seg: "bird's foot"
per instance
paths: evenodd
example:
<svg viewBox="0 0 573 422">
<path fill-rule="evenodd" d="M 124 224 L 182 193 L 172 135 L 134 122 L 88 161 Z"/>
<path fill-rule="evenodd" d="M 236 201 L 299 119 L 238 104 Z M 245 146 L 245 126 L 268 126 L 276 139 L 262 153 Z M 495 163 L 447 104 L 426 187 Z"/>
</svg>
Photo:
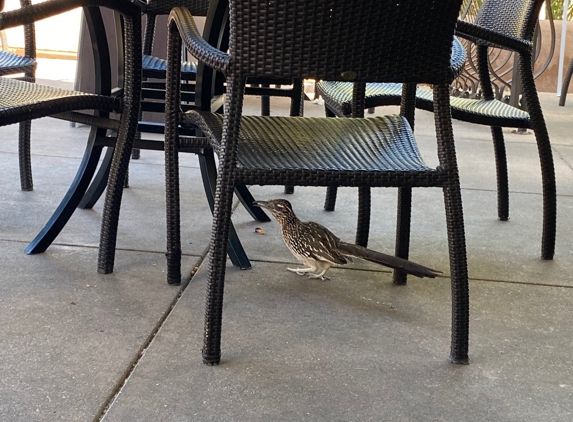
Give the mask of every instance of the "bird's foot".
<svg viewBox="0 0 573 422">
<path fill-rule="evenodd" d="M 318 279 L 322 281 L 330 280 L 330 277 L 326 277 L 320 274 L 312 274 L 308 276 L 310 277 L 308 278 L 313 279 Z"/>
</svg>

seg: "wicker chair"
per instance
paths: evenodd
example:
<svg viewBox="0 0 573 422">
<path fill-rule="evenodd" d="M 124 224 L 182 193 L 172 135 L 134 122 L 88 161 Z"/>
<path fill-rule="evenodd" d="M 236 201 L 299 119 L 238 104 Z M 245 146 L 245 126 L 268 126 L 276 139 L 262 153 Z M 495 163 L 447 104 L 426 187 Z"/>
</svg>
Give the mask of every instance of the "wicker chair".
<svg viewBox="0 0 573 422">
<path fill-rule="evenodd" d="M 165 80 L 166 68 L 166 60 L 153 55 L 153 47 L 157 16 L 169 14 L 172 8 L 178 6 L 188 8 L 194 17 L 206 17 L 209 12 L 210 0 L 148 0 L 145 12 L 146 22 L 143 46 L 143 54 L 142 111 L 164 113 L 164 104 L 160 100 L 164 99 L 165 84 L 160 80 Z M 274 80 L 266 78 L 262 79 L 252 80 L 247 90 L 248 95 L 261 95 L 261 115 L 271 115 L 270 96 L 290 97 L 291 101 L 291 115 L 303 115 L 303 101 L 302 80 Z M 188 110 L 208 103 L 212 109 L 217 110 L 221 108 L 224 89 L 220 83 L 212 92 L 205 92 L 199 88 L 197 93 L 204 98 L 197 98 L 195 82 L 197 78 L 198 66 L 197 61 L 181 61 L 181 99 L 184 104 L 181 108 Z M 238 187 L 237 194 L 251 215 L 258 221 L 264 222 L 269 221 L 268 217 L 260 208 L 255 208 L 250 205 L 253 200 L 246 187 Z M 217 29 L 208 27 L 206 32 L 218 36 L 223 35 L 223 39 L 212 39 L 210 43 L 226 43 L 225 32 L 219 25 L 225 25 L 225 17 L 218 17 L 215 23 Z M 157 126 L 140 121 L 140 131 L 157 131 Z M 140 149 L 134 148 L 132 158 L 136 159 L 140 157 Z M 213 97 L 218 97 L 221 101 L 217 102 Z M 156 81 L 147 81 L 154 78 Z"/>
<path fill-rule="evenodd" d="M 209 43 L 223 49 L 227 48 L 228 38 L 228 18 L 225 13 L 208 17 L 210 0 L 148 0 L 145 13 L 147 19 L 143 44 L 143 61 L 142 104 L 141 111 L 164 113 L 165 84 L 162 80 L 166 78 L 166 60 L 153 56 L 153 46 L 157 15 L 168 15 L 172 8 L 178 6 L 187 8 L 194 17 L 208 16 L 204 33 Z M 222 80 L 212 73 L 208 75 L 196 61 L 182 61 L 180 66 L 181 76 L 181 86 L 180 90 L 181 108 L 186 111 L 194 109 L 207 109 L 218 111 L 222 110 L 225 89 Z M 297 116 L 303 114 L 303 99 L 302 80 L 258 78 L 250 80 L 246 90 L 247 94 L 261 96 L 261 115 L 270 115 L 270 97 L 275 96 L 287 97 L 291 99 L 290 115 Z M 214 196 L 216 173 L 216 167 L 213 151 L 194 138 L 194 127 L 180 129 L 180 135 L 189 137 L 180 150 L 197 153 L 208 200 L 212 210 L 214 206 Z M 238 198 L 253 218 L 260 222 L 266 222 L 271 220 L 263 210 L 252 205 L 254 199 L 245 185 L 238 185 L 235 189 Z M 251 264 L 238 238 L 233 229 L 228 248 L 229 254 L 234 265 L 244 269 L 251 268 Z M 142 121 L 141 114 L 137 139 L 141 138 L 141 132 L 157 132 L 163 130 L 159 125 Z M 132 158 L 139 158 L 139 149 L 134 148 Z M 179 278 L 171 277 L 170 283 L 179 283 Z M 196 86 L 198 72 L 202 83 Z M 216 8 L 211 13 L 218 14 Z M 213 81 L 208 84 L 207 79 Z"/>
<path fill-rule="evenodd" d="M 451 97 L 452 118 L 463 121 L 490 126 L 494 143 L 497 172 L 498 218 L 503 221 L 509 220 L 509 192 L 507 162 L 502 127 L 533 129 L 537 142 L 541 165 L 543 192 L 543 212 L 542 259 L 552 259 L 554 255 L 556 226 L 556 197 L 555 174 L 550 142 L 534 81 L 532 59 L 534 29 L 544 0 L 484 0 L 474 24 L 459 20 L 457 28 L 457 35 L 476 44 L 481 88 L 483 93 L 483 99 Z M 495 98 L 490 79 L 488 63 L 488 47 L 495 47 L 514 51 L 519 55 L 520 69 L 520 80 L 528 112 L 511 106 Z M 324 98 L 327 115 L 346 116 L 351 115 L 352 85 L 346 82 L 321 81 L 317 85 L 317 92 Z M 366 85 L 365 108 L 399 104 L 401 88 L 399 84 L 388 84 L 375 83 Z M 433 107 L 432 93 L 418 88 L 416 107 L 430 111 Z M 328 188 L 325 206 L 326 210 L 333 210 L 336 196 L 336 188 Z M 360 239 L 360 243 L 364 243 L 365 239 Z"/>
<path fill-rule="evenodd" d="M 142 112 L 164 113 L 166 60 L 153 55 L 154 39 L 157 17 L 168 13 L 175 6 L 187 7 L 194 16 L 203 17 L 209 14 L 210 0 L 148 0 L 143 10 L 146 17 L 145 35 L 143 45 L 142 98 L 138 130 L 132 154 L 132 159 L 139 159 L 140 153 L 138 146 L 154 144 L 150 139 L 142 140 L 142 133 L 163 133 L 163 124 L 142 120 Z M 223 104 L 224 85 L 220 78 L 212 77 L 213 83 L 206 82 L 211 76 L 204 75 L 201 67 L 194 61 L 181 61 L 181 106 L 183 110 L 189 110 L 194 108 L 220 110 Z M 303 92 L 302 80 L 260 78 L 250 81 L 247 94 L 261 96 L 261 114 L 270 115 L 270 96 L 290 97 L 291 101 L 291 115 L 303 115 Z M 184 150 L 198 155 L 208 202 L 213 208 L 214 181 L 216 177 L 215 160 L 212 152 L 198 141 L 189 140 Z M 227 15 L 224 13 L 219 16 L 209 16 L 206 24 L 210 26 L 205 31 L 211 44 L 224 48 L 228 40 Z M 102 165 L 92 184 L 79 205 L 80 208 L 92 208 L 105 190 L 108 170 L 108 165 Z M 254 199 L 245 185 L 237 185 L 236 190 L 237 196 L 246 209 L 255 220 L 262 222 L 271 221 L 266 213 L 261 209 L 252 205 Z M 237 237 L 233 235 L 229 244 L 229 251 L 233 264 L 243 269 L 249 269 L 251 265 Z M 194 137 L 194 128 L 183 128 L 180 135 Z M 202 83 L 197 86 L 196 81 L 199 73 Z M 128 187 L 128 175 L 124 184 Z M 285 187 L 285 192 L 292 192 L 289 188 Z"/>
<path fill-rule="evenodd" d="M 219 171 L 210 250 L 203 360 L 206 364 L 219 364 L 227 239 L 230 226 L 233 190 L 236 184 L 322 186 L 399 187 L 397 248 L 405 259 L 408 255 L 412 187 L 442 187 L 444 194 L 450 254 L 453 311 L 452 322 L 451 362 L 467 364 L 469 297 L 463 214 L 449 104 L 450 54 L 456 20 L 462 0 L 409 0 L 399 3 L 383 0 L 276 1 L 260 0 L 230 0 L 231 29 L 229 53 L 215 49 L 201 39 L 188 10 L 175 8 L 169 18 L 166 123 L 166 179 L 171 191 L 168 204 L 170 230 L 178 230 L 177 181 L 178 125 L 199 126 L 219 156 Z M 363 101 L 365 82 L 405 82 L 400 115 L 366 119 L 345 119 L 266 116 L 242 116 L 242 106 L 247 78 L 259 76 L 351 81 L 355 83 L 357 102 Z M 178 59 L 182 41 L 196 58 L 226 75 L 227 89 L 225 115 L 203 111 L 179 112 Z M 409 122 L 413 122 L 416 83 L 433 83 L 439 167 L 429 168 L 420 157 Z M 177 278 L 180 256 L 167 253 L 168 267 Z M 405 275 L 394 272 L 394 282 L 404 283 Z M 359 202 L 362 212 L 369 212 L 367 203 Z M 177 251 L 178 244 L 168 245 L 168 250 Z M 378 31 L 382 23 L 386 31 Z"/>
<path fill-rule="evenodd" d="M 145 29 L 143 41 L 142 72 L 142 107 L 141 112 L 149 112 L 164 113 L 164 104 L 165 86 L 166 60 L 153 55 L 153 51 L 157 17 L 163 15 L 168 15 L 172 8 L 178 6 L 188 8 L 195 17 L 202 17 L 207 16 L 210 0 L 148 0 L 144 13 L 146 18 Z M 189 103 L 194 103 L 194 82 L 197 76 L 197 63 L 193 61 L 183 61 L 181 65 L 183 100 Z M 158 131 L 157 126 L 145 122 L 140 122 L 140 131 Z M 140 148 L 133 148 L 132 159 L 140 159 Z"/>
<path fill-rule="evenodd" d="M 131 152 L 137 149 L 163 150 L 163 142 L 152 138 L 142 139 L 141 133 L 164 133 L 164 124 L 142 121 L 142 110 L 147 111 L 164 112 L 165 83 L 158 81 L 143 80 L 137 131 Z M 216 172 L 216 164 L 212 150 L 208 144 L 195 136 L 195 128 L 180 128 L 180 135 L 186 139 L 181 144 L 181 151 L 198 154 L 206 194 L 209 204 L 213 209 Z M 175 4 L 183 4 L 202 15 L 207 13 L 209 1 L 199 0 L 151 0 L 145 3 L 140 1 L 141 12 L 149 15 L 146 33 L 148 45 L 142 51 L 150 53 L 156 17 L 162 14 L 167 14 Z M 93 207 L 106 189 L 114 152 L 113 148 L 108 148 L 97 173 L 79 203 L 78 208 L 89 209 Z M 182 83 L 183 89 L 189 91 L 181 96 L 187 104 L 181 106 L 188 110 L 202 105 L 218 107 L 213 99 L 215 95 L 221 98 L 224 91 L 222 83 L 216 84 L 217 91 L 203 90 L 191 83 Z M 144 54 L 142 61 L 144 67 L 142 74 L 150 78 L 165 78 L 166 60 Z M 229 254 L 234 265 L 244 269 L 251 269 L 251 264 L 237 236 L 232 234 L 229 241 Z M 266 213 L 259 208 L 252 205 L 254 199 L 246 186 L 237 186 L 237 195 L 249 213 L 258 221 L 270 221 Z M 226 23 L 224 16 L 209 20 L 212 26 L 209 31 L 213 38 L 208 41 L 218 46 L 229 41 L 224 37 L 220 37 Z M 182 62 L 183 77 L 194 81 L 198 75 L 203 75 L 201 80 L 205 81 L 212 76 L 198 69 L 196 64 L 189 62 Z M 103 273 L 113 273 L 114 261 L 113 247 L 99 261 L 98 270 Z M 124 52 L 122 36 L 117 36 L 118 51 Z M 127 168 L 123 178 L 125 188 L 128 184 L 128 173 Z M 171 284 L 179 284 L 180 280 L 170 279 Z M 121 27 L 117 24 L 117 35 L 121 35 Z"/>
<path fill-rule="evenodd" d="M 35 82 L 36 60 L 35 27 L 34 23 L 24 25 L 24 56 L 6 51 L 0 51 L 0 76 L 23 74 L 19 79 L 29 82 Z M 30 145 L 31 129 L 31 121 L 19 122 L 19 160 L 21 189 L 25 191 L 33 191 L 33 186 Z M 21 7 L 30 6 L 31 0 L 20 0 Z M 3 6 L 0 10 L 2 12 Z"/>
<path fill-rule="evenodd" d="M 0 78 L 0 125 L 7 125 L 48 116 L 92 126 L 83 159 L 76 176 L 66 195 L 48 223 L 27 248 L 26 252 L 31 254 L 45 251 L 72 215 L 94 175 L 102 151 L 105 146 L 115 147 L 102 221 L 100 244 L 99 266 L 105 265 L 109 260 L 113 261 L 123 183 L 126 173 L 137 124 L 141 79 L 141 5 L 132 0 L 49 0 L 0 14 L 0 30 L 27 24 L 83 6 L 92 41 L 98 46 L 93 49 L 96 66 L 96 94 L 65 90 L 13 79 Z M 97 6 L 107 7 L 122 15 L 125 34 L 125 55 L 122 61 L 123 75 L 123 87 L 118 94 L 111 95 L 111 73 L 107 40 L 101 15 Z M 119 113 L 119 120 L 109 118 L 109 112 Z M 93 115 L 77 112 L 80 110 L 95 110 Z M 105 136 L 108 130 L 113 131 L 117 136 Z"/>
</svg>

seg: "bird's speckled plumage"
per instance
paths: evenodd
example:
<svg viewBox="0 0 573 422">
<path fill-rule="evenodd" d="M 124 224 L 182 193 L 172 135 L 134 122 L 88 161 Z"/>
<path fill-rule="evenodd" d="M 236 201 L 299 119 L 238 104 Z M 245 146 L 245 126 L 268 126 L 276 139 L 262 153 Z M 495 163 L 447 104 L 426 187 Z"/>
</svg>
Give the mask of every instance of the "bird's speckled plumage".
<svg viewBox="0 0 573 422">
<path fill-rule="evenodd" d="M 268 201 L 256 201 L 255 205 L 268 209 L 281 226 L 283 238 L 287 246 L 296 258 L 304 263 L 308 267 L 302 268 L 288 269 L 300 275 L 310 273 L 310 277 L 325 280 L 324 276 L 331 266 L 335 264 L 343 265 L 352 262 L 352 257 L 363 259 L 393 268 L 401 270 L 419 277 L 429 277 L 434 278 L 439 272 L 404 259 L 384 254 L 356 245 L 345 242 L 340 239 L 324 226 L 314 222 L 303 222 L 296 216 L 289 201 L 282 199 L 276 199 Z"/>
</svg>

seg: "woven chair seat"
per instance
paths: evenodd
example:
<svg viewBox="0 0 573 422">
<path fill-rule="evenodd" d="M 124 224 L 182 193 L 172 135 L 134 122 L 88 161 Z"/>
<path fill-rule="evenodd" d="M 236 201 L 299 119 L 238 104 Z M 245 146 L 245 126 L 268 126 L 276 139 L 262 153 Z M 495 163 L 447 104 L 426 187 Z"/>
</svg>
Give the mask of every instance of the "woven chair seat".
<svg viewBox="0 0 573 422">
<path fill-rule="evenodd" d="M 11 53 L 3 51 L 4 52 L 0 52 L 0 76 L 7 75 L 11 75 L 17 73 L 29 71 L 34 69 L 36 65 L 36 61 L 33 58 L 21 56 Z"/>
<path fill-rule="evenodd" d="M 181 42 L 192 56 L 226 77 L 226 95 L 224 115 L 196 110 L 181 113 L 181 89 L 177 79 L 179 71 L 171 62 L 166 105 L 166 117 L 167 254 L 168 280 L 181 280 L 181 257 L 178 128 L 197 127 L 220 157 L 217 172 L 209 175 L 209 183 L 215 193 L 212 203 L 213 219 L 209 258 L 202 358 L 206 365 L 220 364 L 224 286 L 229 248 L 227 242 L 234 230 L 232 223 L 234 197 L 238 187 L 244 185 L 322 186 L 330 188 L 341 186 L 358 187 L 356 244 L 366 247 L 370 227 L 371 187 L 398 187 L 395 255 L 408 258 L 413 187 L 441 187 L 444 196 L 452 290 L 452 321 L 450 361 L 459 364 L 468 363 L 469 299 L 463 213 L 449 103 L 449 85 L 451 78 L 451 46 L 462 0 L 414 0 L 399 3 L 374 0 L 291 0 L 283 1 L 253 0 L 229 0 L 229 45 L 219 49 L 204 41 L 186 7 L 173 9 L 169 18 L 168 52 L 178 65 Z M 299 80 L 305 78 L 329 81 L 352 81 L 355 85 L 354 102 L 362 105 L 367 82 L 433 83 L 436 108 L 434 123 L 437 168 L 430 167 L 422 159 L 409 124 L 415 117 L 415 89 L 405 89 L 400 115 L 365 118 L 298 117 L 291 111 L 290 116 L 243 116 L 246 85 L 252 80 L 270 77 Z M 305 256 L 294 250 L 295 257 L 304 256 L 305 272 L 322 266 L 315 251 L 322 235 L 314 239 L 303 235 L 298 243 Z M 287 237 L 297 241 L 299 232 L 296 221 L 285 231 L 290 218 L 273 212 Z M 392 277 L 395 284 L 406 284 L 406 271 L 397 269 Z M 227 4 L 212 0 L 213 8 L 222 15 Z"/>
<path fill-rule="evenodd" d="M 143 55 L 142 61 L 143 73 L 144 77 L 147 77 L 164 79 L 167 67 L 167 63 L 166 60 L 153 56 L 147 55 Z M 197 62 L 184 61 L 181 64 L 182 79 L 187 80 L 195 80 L 197 72 Z"/>
<path fill-rule="evenodd" d="M 496 125 L 506 127 L 520 127 L 527 128 L 531 127 L 530 117 L 527 112 L 495 99 L 491 100 L 464 98 L 451 96 L 450 100 L 453 118 L 459 120 L 481 124 Z M 347 116 L 351 115 L 351 106 L 353 91 L 353 83 L 322 81 L 317 86 L 317 91 L 325 100 L 326 106 L 337 114 Z M 388 105 L 399 105 L 402 91 L 402 85 L 395 83 L 371 83 L 366 85 L 365 108 L 371 108 Z M 418 87 L 416 94 L 416 107 L 433 112 L 433 95 L 429 90 Z M 481 122 L 486 118 L 488 122 Z"/>
<path fill-rule="evenodd" d="M 405 118 L 397 115 L 364 119 L 334 119 L 275 116 L 271 117 L 251 116 L 243 116 L 237 157 L 239 170 L 244 169 L 247 173 L 251 170 L 265 170 L 274 171 L 303 170 L 311 172 L 349 172 L 436 173 L 436 169 L 432 169 L 425 164 L 419 152 L 411 129 Z M 185 122 L 195 124 L 202 128 L 212 141 L 214 149 L 218 151 L 222 133 L 223 115 L 192 111 L 185 116 Z"/>
<path fill-rule="evenodd" d="M 99 95 L 67 90 L 6 78 L 0 78 L 0 91 L 2 95 L 0 99 L 0 125 L 7 125 L 29 119 L 33 119 L 55 114 L 73 109 L 77 110 L 92 109 L 115 111 L 116 101 L 112 98 Z"/>
</svg>

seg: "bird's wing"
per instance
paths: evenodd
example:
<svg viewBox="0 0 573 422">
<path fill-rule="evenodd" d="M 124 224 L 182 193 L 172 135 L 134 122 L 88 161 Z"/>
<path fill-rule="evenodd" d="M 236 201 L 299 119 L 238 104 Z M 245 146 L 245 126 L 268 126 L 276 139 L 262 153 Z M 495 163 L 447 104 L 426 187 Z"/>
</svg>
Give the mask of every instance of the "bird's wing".
<svg viewBox="0 0 573 422">
<path fill-rule="evenodd" d="M 309 246 L 310 257 L 318 260 L 327 261 L 336 264 L 345 264 L 352 261 L 350 258 L 343 255 L 338 252 L 338 246 L 340 239 L 324 226 L 314 222 L 302 222 L 303 230 L 303 235 L 307 238 Z"/>
<path fill-rule="evenodd" d="M 442 272 L 429 268 L 402 258 L 382 253 L 356 245 L 340 241 L 339 246 L 339 250 L 341 254 L 347 255 L 383 265 L 392 268 L 400 270 L 418 277 L 424 278 L 425 277 L 434 278 Z"/>
</svg>

